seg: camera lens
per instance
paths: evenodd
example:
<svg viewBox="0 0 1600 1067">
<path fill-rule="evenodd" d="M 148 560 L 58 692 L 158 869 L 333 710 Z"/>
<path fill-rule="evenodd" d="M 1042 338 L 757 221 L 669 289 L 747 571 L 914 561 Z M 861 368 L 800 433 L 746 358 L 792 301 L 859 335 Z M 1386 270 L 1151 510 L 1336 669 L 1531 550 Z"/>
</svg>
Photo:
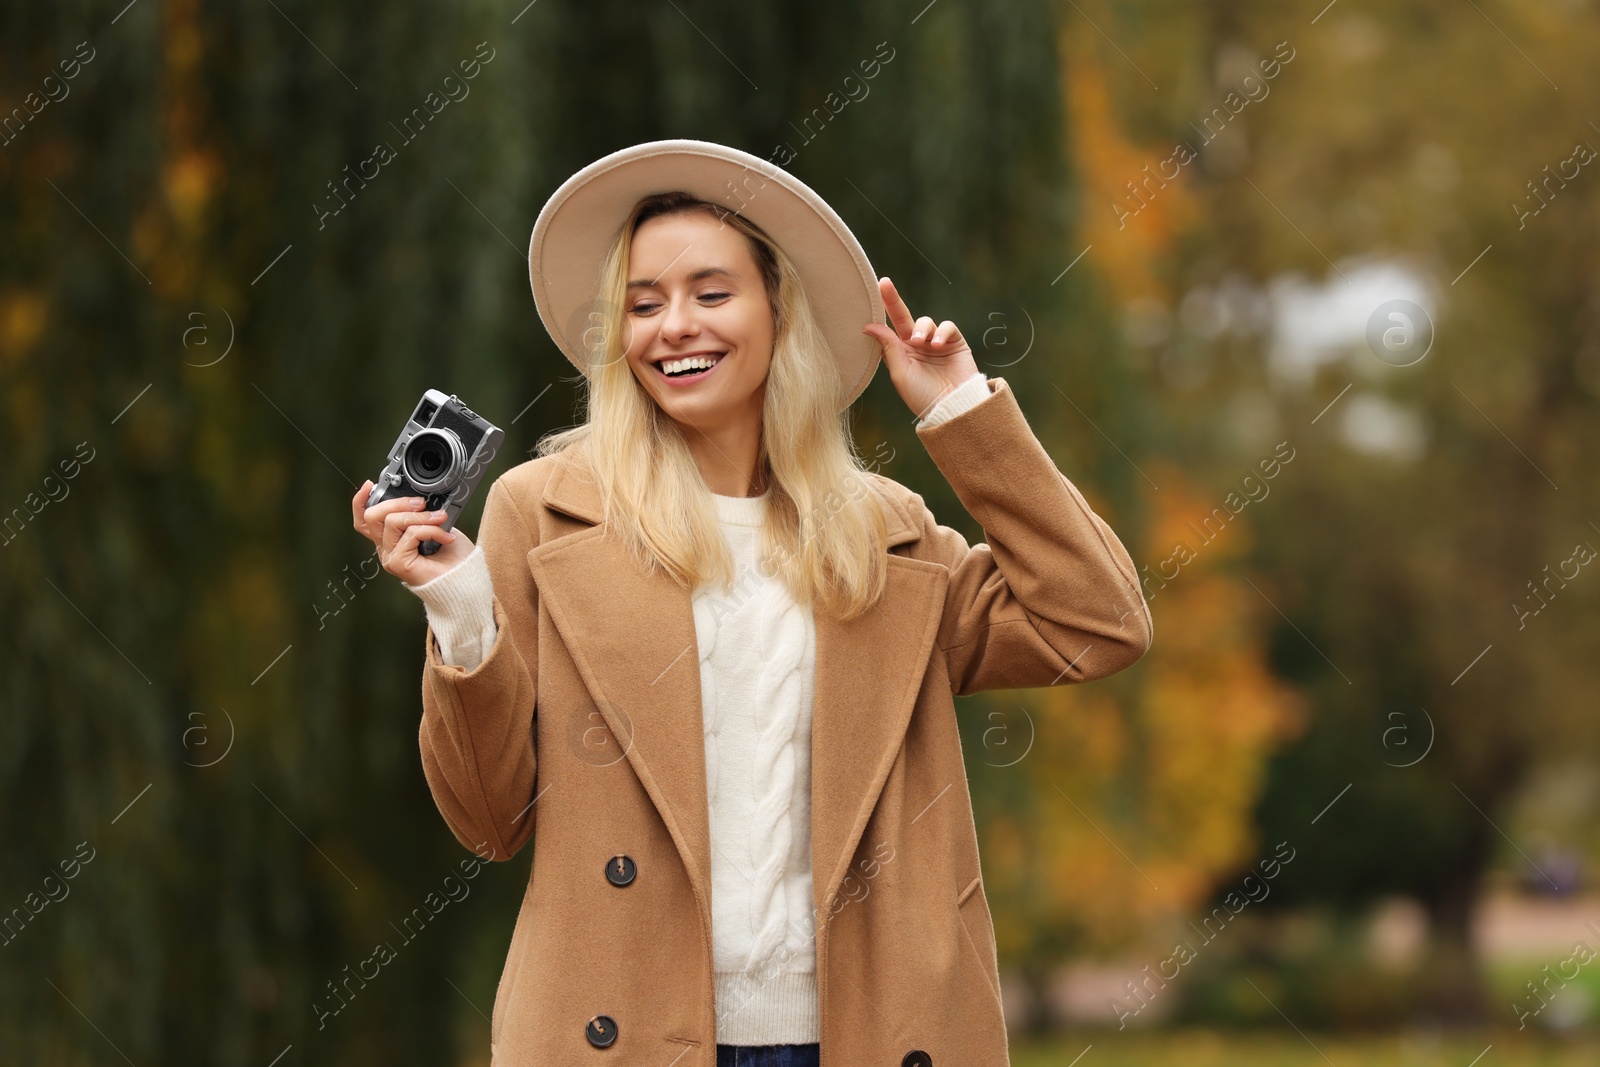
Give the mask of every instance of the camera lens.
<svg viewBox="0 0 1600 1067">
<path fill-rule="evenodd" d="M 406 445 L 403 458 L 404 471 L 408 479 L 418 491 L 429 492 L 444 487 L 459 477 L 458 473 L 465 463 L 465 452 L 457 436 L 452 431 L 435 428 L 427 428 L 417 432 Z"/>
</svg>

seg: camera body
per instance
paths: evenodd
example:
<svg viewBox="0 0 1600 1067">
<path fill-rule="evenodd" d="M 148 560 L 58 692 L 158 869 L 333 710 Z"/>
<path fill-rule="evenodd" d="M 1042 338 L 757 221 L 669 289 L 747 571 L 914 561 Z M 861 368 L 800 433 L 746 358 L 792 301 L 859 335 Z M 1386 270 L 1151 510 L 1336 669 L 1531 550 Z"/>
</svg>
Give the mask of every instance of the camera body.
<svg viewBox="0 0 1600 1067">
<path fill-rule="evenodd" d="M 461 403 L 455 395 L 428 388 L 389 451 L 387 464 L 376 480 L 365 505 L 369 507 L 395 497 L 423 497 L 425 510 L 446 510 L 446 519 L 438 525 L 449 531 L 495 456 L 504 437 L 503 431 Z M 442 543 L 429 540 L 420 543 L 419 552 L 424 555 L 436 554 Z"/>
</svg>

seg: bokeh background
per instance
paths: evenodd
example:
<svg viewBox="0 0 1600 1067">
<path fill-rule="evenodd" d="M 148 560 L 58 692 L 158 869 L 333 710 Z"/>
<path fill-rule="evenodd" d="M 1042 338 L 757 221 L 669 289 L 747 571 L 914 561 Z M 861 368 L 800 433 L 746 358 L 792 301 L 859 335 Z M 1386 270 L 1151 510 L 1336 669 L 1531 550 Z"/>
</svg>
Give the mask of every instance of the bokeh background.
<svg viewBox="0 0 1600 1067">
<path fill-rule="evenodd" d="M 9 636 L 0 692 L 0 1061 L 23 1064 L 487 1064 L 490 1009 L 532 853 L 486 871 L 322 1030 L 310 1004 L 465 858 L 430 802 L 417 751 L 424 612 L 350 527 L 349 504 L 425 387 L 454 392 L 507 430 L 504 466 L 579 416 L 575 374 L 540 327 L 529 291 L 525 247 L 537 210 L 567 175 L 609 151 L 655 137 L 705 137 L 772 159 L 823 193 L 919 313 L 959 323 L 987 371 L 1011 382 L 1035 431 L 1140 564 L 1156 626 L 1155 646 L 1135 668 L 1090 687 L 981 694 L 958 702 L 1017 1064 L 1592 1064 L 1600 1012 L 1597 790 L 1600 364 L 1600 22 L 1593 0 L 1062 0 L 1058 3 L 397 2 L 36 0 L 0 12 L 0 580 Z M 918 444 L 908 413 L 881 373 L 855 408 L 858 443 L 973 541 L 983 537 Z"/>
</svg>

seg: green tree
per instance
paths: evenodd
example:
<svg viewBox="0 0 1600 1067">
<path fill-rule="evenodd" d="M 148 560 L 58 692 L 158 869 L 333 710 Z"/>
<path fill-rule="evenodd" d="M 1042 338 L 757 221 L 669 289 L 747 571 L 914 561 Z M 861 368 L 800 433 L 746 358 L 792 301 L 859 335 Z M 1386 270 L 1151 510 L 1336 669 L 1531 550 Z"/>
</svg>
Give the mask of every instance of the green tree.
<svg viewBox="0 0 1600 1067">
<path fill-rule="evenodd" d="M 505 459 L 526 457 L 540 433 L 576 419 L 573 373 L 540 329 L 526 284 L 525 240 L 542 201 L 575 169 L 627 143 L 675 135 L 715 139 L 769 158 L 786 141 L 790 168 L 828 197 L 914 304 L 973 329 L 1028 307 L 1043 330 L 1037 355 L 1004 371 L 1045 431 L 1059 410 L 1031 403 L 1054 377 L 1100 375 L 1080 325 L 1105 321 L 1079 290 L 1050 285 L 1067 259 L 1062 229 L 1073 204 L 1060 139 L 1059 83 L 1047 10 L 937 7 L 920 14 L 829 5 L 402 5 L 356 11 L 302 3 L 231 6 L 180 0 L 113 10 L 74 3 L 7 12 L 0 40 L 0 103 L 17 107 L 87 41 L 69 96 L 46 105 L 0 147 L 0 418 L 11 448 L 0 491 L 29 517 L 0 553 L 6 603 L 23 607 L 0 717 L 0 892 L 17 905 L 85 840 L 96 857 L 10 941 L 0 980 L 0 1045 L 25 1062 L 87 1063 L 107 1041 L 135 1062 L 267 1063 L 292 1044 L 297 1061 L 355 1065 L 482 1056 L 491 1001 L 527 872 L 527 858 L 478 874 L 470 898 L 445 910 L 322 1026 L 313 1006 L 354 968 L 465 858 L 434 810 L 417 762 L 421 605 L 372 571 L 345 509 L 424 387 L 454 390 L 509 431 Z M 859 439 L 897 444 L 893 475 L 926 487 L 941 516 L 957 516 L 887 380 L 875 381 L 858 412 Z M 82 441 L 94 453 L 67 482 L 61 465 Z"/>
<path fill-rule="evenodd" d="M 1273 667 L 1308 697 L 1312 727 L 1274 763 L 1257 815 L 1266 839 L 1316 835 L 1279 900 L 1357 909 L 1384 892 L 1417 894 L 1434 920 L 1427 1003 L 1440 1018 L 1476 1017 L 1486 1011 L 1469 922 L 1487 870 L 1496 864 L 1533 873 L 1508 814 L 1521 786 L 1545 763 L 1595 751 L 1592 702 L 1599 583 L 1584 569 L 1550 585 L 1538 616 L 1520 621 L 1513 604 L 1540 607 L 1531 590 L 1583 542 L 1600 547 L 1593 491 L 1600 375 L 1594 232 L 1599 184 L 1587 163 L 1546 184 L 1548 171 L 1600 144 L 1584 102 L 1593 100 L 1598 27 L 1573 5 L 1449 5 L 1420 0 L 1387 6 L 1207 4 L 1191 9 L 1188 37 L 1150 33 L 1128 52 L 1172 91 L 1156 94 L 1132 71 L 1119 71 L 1116 95 L 1127 128 L 1160 160 L 1181 140 L 1201 149 L 1170 187 L 1148 186 L 1156 206 L 1175 192 L 1194 196 L 1199 210 L 1177 253 L 1160 266 L 1173 294 L 1129 306 L 1171 440 L 1195 468 L 1225 478 L 1281 434 L 1304 452 L 1256 511 L 1257 544 L 1246 570 L 1282 620 L 1271 641 Z M 1436 337 L 1426 357 L 1405 368 L 1380 361 L 1358 332 L 1379 299 L 1360 309 L 1348 344 L 1327 351 L 1302 379 L 1286 372 L 1271 310 L 1284 282 L 1309 279 L 1335 297 L 1361 290 L 1362 267 L 1400 263 L 1430 288 Z M 1293 56 L 1268 80 L 1260 72 L 1282 42 Z"/>
</svg>

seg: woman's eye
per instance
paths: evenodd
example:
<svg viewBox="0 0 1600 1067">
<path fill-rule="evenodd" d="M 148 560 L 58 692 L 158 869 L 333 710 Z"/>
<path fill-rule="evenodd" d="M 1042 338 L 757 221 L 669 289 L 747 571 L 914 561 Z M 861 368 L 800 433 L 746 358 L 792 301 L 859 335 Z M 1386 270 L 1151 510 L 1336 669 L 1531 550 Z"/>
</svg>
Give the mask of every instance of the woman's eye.
<svg viewBox="0 0 1600 1067">
<path fill-rule="evenodd" d="M 628 312 L 643 314 L 651 311 L 660 305 L 647 302 L 642 302 L 629 307 Z M 701 300 L 714 300 L 719 302 L 732 296 L 730 292 L 718 292 L 701 293 Z"/>
</svg>

